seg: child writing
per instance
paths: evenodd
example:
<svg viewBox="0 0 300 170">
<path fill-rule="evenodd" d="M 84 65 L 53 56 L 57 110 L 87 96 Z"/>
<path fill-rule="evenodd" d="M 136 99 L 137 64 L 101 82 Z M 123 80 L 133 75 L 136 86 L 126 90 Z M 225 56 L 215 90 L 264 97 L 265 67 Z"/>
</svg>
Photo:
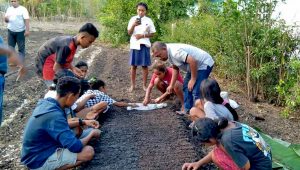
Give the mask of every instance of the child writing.
<svg viewBox="0 0 300 170">
<path fill-rule="evenodd" d="M 167 88 L 170 84 L 172 77 L 173 69 L 169 67 L 167 68 L 162 62 L 156 61 L 153 66 L 153 72 L 151 80 L 146 91 L 146 94 L 144 99 L 143 104 L 146 105 L 150 102 L 151 92 L 154 86 L 162 93 L 162 95 L 153 100 L 155 103 L 159 103 L 165 101 L 171 94 L 166 91 Z M 182 88 L 183 83 L 183 79 L 180 73 L 175 84 L 174 90 L 174 94 L 178 97 L 180 101 L 182 106 L 181 111 L 184 111 L 183 98 L 183 92 Z"/>
</svg>

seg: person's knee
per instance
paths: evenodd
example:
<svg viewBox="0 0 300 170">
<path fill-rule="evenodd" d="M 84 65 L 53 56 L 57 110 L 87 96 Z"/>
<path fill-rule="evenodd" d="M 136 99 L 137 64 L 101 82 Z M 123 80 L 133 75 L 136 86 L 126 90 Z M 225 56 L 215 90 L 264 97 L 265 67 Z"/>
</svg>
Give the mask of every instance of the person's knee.
<svg viewBox="0 0 300 170">
<path fill-rule="evenodd" d="M 189 112 L 190 116 L 190 119 L 193 121 L 197 120 L 197 119 L 205 117 L 205 116 L 204 112 L 200 109 L 196 107 L 192 107 Z"/>
<path fill-rule="evenodd" d="M 174 90 L 176 93 L 182 91 L 183 89 L 182 84 L 178 82 L 176 82 L 175 85 Z"/>
<path fill-rule="evenodd" d="M 84 147 L 82 151 L 82 152 L 84 156 L 83 155 L 83 160 L 81 161 L 89 161 L 93 159 L 95 152 L 94 153 L 94 148 L 92 146 L 88 146 L 88 145 Z"/>
</svg>

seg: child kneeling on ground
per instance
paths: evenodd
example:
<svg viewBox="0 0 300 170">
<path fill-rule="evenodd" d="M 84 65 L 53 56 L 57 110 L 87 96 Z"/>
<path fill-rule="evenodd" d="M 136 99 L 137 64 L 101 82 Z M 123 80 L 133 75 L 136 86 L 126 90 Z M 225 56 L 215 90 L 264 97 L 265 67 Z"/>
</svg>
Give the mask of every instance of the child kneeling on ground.
<svg viewBox="0 0 300 170">
<path fill-rule="evenodd" d="M 153 72 L 151 80 L 146 91 L 146 94 L 143 103 L 145 105 L 147 105 L 151 100 L 150 101 L 151 96 L 151 92 L 154 86 L 162 93 L 162 95 L 153 100 L 156 103 L 160 103 L 164 101 L 169 98 L 171 94 L 166 91 L 167 87 L 170 85 L 172 77 L 173 71 L 174 70 L 170 67 L 166 67 L 162 62 L 158 61 L 156 61 L 153 66 Z M 174 91 L 173 93 L 177 96 L 181 103 L 181 109 L 182 113 L 184 110 L 183 91 L 183 79 L 180 73 L 179 74 L 177 80 L 175 84 Z"/>
<path fill-rule="evenodd" d="M 64 77 L 58 80 L 56 89 L 57 91 L 56 99 L 50 98 L 40 100 L 29 119 L 26 125 L 22 145 L 21 158 L 21 162 L 29 168 L 32 169 L 68 169 L 79 165 L 92 159 L 94 155 L 94 150 L 92 146 L 88 146 L 87 143 L 93 138 L 100 138 L 100 129 L 93 129 L 89 134 L 89 135 L 82 139 L 77 139 L 75 135 L 68 125 L 67 116 L 64 109 L 72 106 L 79 96 L 80 88 L 80 82 L 78 79 L 71 77 Z M 79 120 L 77 124 L 81 124 Z"/>
</svg>

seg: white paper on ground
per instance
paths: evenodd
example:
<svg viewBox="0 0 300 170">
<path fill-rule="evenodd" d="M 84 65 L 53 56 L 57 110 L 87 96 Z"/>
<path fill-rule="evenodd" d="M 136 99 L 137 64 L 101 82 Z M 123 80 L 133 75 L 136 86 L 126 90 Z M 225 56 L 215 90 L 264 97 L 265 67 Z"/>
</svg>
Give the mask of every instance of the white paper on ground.
<svg viewBox="0 0 300 170">
<path fill-rule="evenodd" d="M 144 106 L 143 103 L 133 103 L 137 105 L 137 107 L 133 107 L 129 106 L 128 105 L 127 110 L 134 110 L 132 109 L 139 110 L 145 110 L 143 111 L 150 110 L 159 109 L 167 106 L 167 103 L 151 104 L 146 105 L 148 106 Z"/>
</svg>

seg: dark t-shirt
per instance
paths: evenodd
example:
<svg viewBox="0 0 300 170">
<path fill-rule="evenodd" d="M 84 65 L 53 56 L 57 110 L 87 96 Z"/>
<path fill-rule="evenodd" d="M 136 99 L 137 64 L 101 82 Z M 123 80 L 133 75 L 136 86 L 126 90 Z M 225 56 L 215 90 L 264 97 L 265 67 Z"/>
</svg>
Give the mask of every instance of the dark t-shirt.
<svg viewBox="0 0 300 170">
<path fill-rule="evenodd" d="M 257 131 L 247 125 L 235 122 L 236 126 L 235 128 L 229 129 L 223 132 L 222 139 L 221 137 L 221 142 L 227 152 L 232 158 L 237 165 L 241 168 L 244 167 L 248 160 L 250 163 L 250 170 L 272 170 L 272 161 L 271 150 L 270 146 L 266 143 Z"/>
<path fill-rule="evenodd" d="M 74 37 L 68 36 L 58 36 L 60 37 L 56 37 L 49 40 L 41 46 L 38 52 L 38 55 L 36 59 L 36 64 L 37 72 L 41 77 L 42 75 L 45 80 L 53 80 L 54 74 L 55 74 L 53 68 L 55 62 L 61 64 L 63 68 L 69 68 L 75 54 L 77 48 Z"/>
</svg>

